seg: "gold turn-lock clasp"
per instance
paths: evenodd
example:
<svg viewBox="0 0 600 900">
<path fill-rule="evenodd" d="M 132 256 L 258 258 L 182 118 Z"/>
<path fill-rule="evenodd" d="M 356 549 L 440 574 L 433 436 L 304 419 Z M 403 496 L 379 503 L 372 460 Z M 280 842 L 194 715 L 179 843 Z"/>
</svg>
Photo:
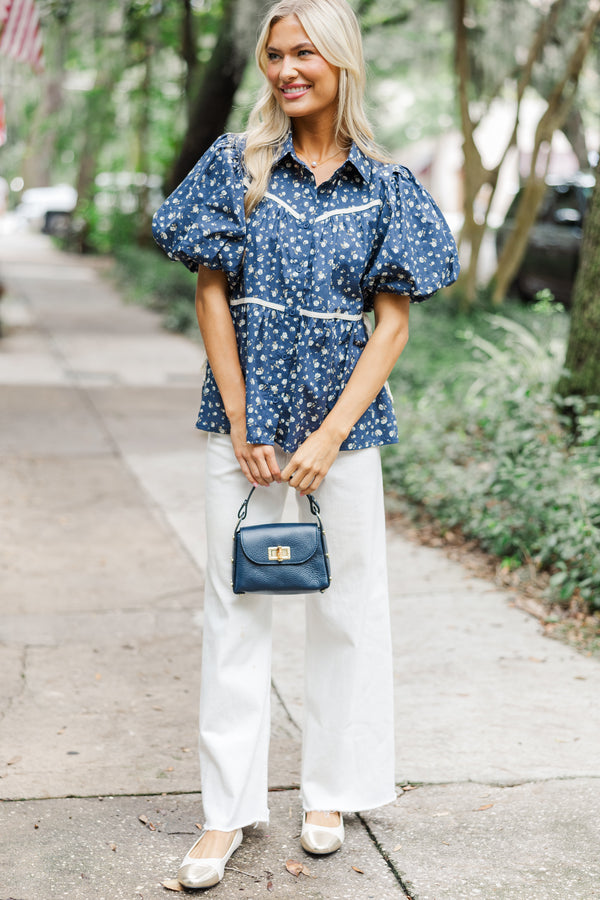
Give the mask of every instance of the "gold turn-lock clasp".
<svg viewBox="0 0 600 900">
<path fill-rule="evenodd" d="M 273 561 L 282 562 L 282 561 L 291 559 L 291 550 L 289 546 L 273 546 L 268 548 L 268 560 Z"/>
</svg>

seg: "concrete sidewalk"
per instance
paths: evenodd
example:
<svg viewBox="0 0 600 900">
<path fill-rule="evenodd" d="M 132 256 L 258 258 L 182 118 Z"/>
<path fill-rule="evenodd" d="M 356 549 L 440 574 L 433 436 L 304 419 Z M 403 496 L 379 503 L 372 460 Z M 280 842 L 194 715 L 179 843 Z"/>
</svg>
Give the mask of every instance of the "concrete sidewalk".
<svg viewBox="0 0 600 900">
<path fill-rule="evenodd" d="M 60 255 L 43 236 L 3 235 L 0 244 L 0 276 L 9 290 L 0 305 L 5 335 L 0 341 L 0 489 L 1 515 L 0 728 L 0 900 L 150 900 L 172 896 L 160 884 L 174 874 L 202 819 L 196 748 L 196 733 L 204 562 L 202 481 L 204 438 L 194 430 L 202 362 L 197 344 L 162 331 L 156 315 L 124 304 L 93 261 Z M 302 600 L 290 597 L 275 603 L 271 764 L 271 826 L 249 831 L 224 881 L 209 893 L 213 898 L 412 898 L 416 900 L 553 900 L 600 898 L 600 665 L 543 636 L 536 621 L 517 609 L 493 584 L 474 578 L 440 551 L 415 545 L 391 531 L 388 536 L 395 654 L 398 800 L 384 809 L 347 817 L 347 839 L 342 850 L 331 859 L 311 859 L 299 847 L 303 624 Z M 291 858 L 305 862 L 311 876 L 288 874 L 284 863 Z"/>
</svg>

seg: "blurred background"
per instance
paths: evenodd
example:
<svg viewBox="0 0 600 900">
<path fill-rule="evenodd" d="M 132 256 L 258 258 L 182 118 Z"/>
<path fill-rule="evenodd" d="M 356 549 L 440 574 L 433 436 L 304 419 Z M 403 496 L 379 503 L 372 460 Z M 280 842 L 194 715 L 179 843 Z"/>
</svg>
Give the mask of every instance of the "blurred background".
<svg viewBox="0 0 600 900">
<path fill-rule="evenodd" d="M 597 0 L 354 0 L 361 21 L 370 76 L 368 102 L 378 139 L 430 189 L 457 236 L 463 270 L 458 284 L 414 312 L 410 344 L 391 380 L 400 421 L 401 443 L 385 453 L 389 505 L 447 543 L 475 544 L 491 555 L 504 578 L 531 585 L 547 604 L 549 626 L 561 627 L 568 613 L 573 638 L 597 647 L 600 600 L 600 200 L 595 198 L 600 138 L 600 7 Z M 197 339 L 193 305 L 194 277 L 168 261 L 152 246 L 149 224 L 154 210 L 223 130 L 242 131 L 260 80 L 252 56 L 263 0 L 0 0 L 0 236 L 45 232 L 64 252 L 104 256 L 123 296 L 159 310 L 167 327 Z"/>
</svg>

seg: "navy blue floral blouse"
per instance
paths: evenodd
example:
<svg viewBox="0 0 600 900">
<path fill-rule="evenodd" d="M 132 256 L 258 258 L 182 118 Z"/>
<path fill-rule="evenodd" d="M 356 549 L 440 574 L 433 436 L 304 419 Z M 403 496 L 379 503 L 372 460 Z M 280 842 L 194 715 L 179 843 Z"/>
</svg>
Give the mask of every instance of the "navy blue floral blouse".
<svg viewBox="0 0 600 900">
<path fill-rule="evenodd" d="M 218 139 L 153 217 L 153 236 L 170 258 L 182 261 L 190 270 L 197 271 L 199 264 L 226 272 L 230 306 L 246 388 L 247 440 L 252 443 L 276 444 L 293 452 L 323 421 L 344 388 L 368 339 L 365 317 L 378 291 L 410 296 L 412 301 L 423 300 L 458 277 L 459 267 L 455 242 L 443 217 L 431 197 L 405 167 L 371 160 L 353 144 L 347 159 L 328 181 L 317 186 L 312 171 L 296 156 L 290 134 L 274 165 L 268 192 L 246 222 L 244 211 L 243 135 L 225 135 Z M 340 449 L 351 450 L 398 442 L 392 399 L 387 384 L 350 432 Z M 207 366 L 197 427 L 210 432 L 229 433 L 230 427 L 212 371 Z"/>
</svg>

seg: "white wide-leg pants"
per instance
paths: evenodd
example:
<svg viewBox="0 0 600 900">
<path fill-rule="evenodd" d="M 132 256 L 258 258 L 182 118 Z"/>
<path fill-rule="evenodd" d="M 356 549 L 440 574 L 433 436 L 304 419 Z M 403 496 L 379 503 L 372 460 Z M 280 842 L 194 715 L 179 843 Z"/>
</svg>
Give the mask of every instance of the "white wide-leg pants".
<svg viewBox="0 0 600 900">
<path fill-rule="evenodd" d="M 385 548 L 385 526 L 379 449 L 370 448 L 340 453 L 315 495 L 319 502 L 331 560 L 332 586 L 325 592 L 306 596 L 305 698 L 303 732 L 302 795 L 304 810 L 361 811 L 395 800 L 392 657 Z M 234 595 L 231 586 L 231 547 L 237 512 L 250 487 L 241 472 L 228 436 L 209 434 L 207 452 L 206 499 L 208 545 L 200 703 L 200 759 L 205 828 L 227 831 L 269 819 L 267 770 L 270 729 L 271 626 L 273 600 L 284 604 L 287 599 L 253 594 Z M 290 486 L 276 484 L 255 489 L 244 525 L 279 521 Z M 300 521 L 312 521 L 307 498 L 297 496 Z M 276 447 L 278 463 L 282 469 L 292 455 Z"/>
</svg>

